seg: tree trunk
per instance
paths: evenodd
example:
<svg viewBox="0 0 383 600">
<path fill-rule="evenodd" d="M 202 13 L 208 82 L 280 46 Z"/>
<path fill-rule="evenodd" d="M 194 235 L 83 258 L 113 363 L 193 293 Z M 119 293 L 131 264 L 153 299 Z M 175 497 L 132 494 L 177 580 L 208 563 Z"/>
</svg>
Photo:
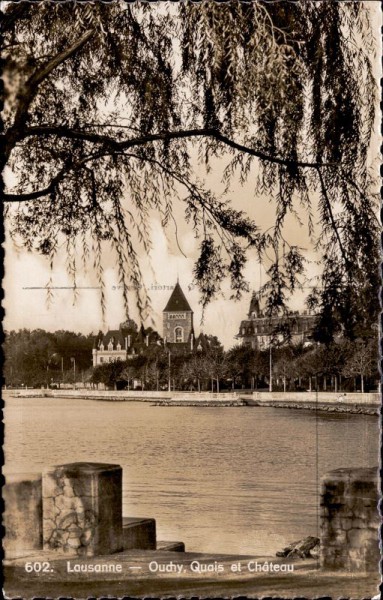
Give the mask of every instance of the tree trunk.
<svg viewBox="0 0 383 600">
<path fill-rule="evenodd" d="M 334 390 L 336 394 L 338 390 L 338 384 L 337 386 L 338 382 L 337 377 L 336 375 L 334 378 Z"/>
<path fill-rule="evenodd" d="M 364 377 L 362 373 L 361 376 L 361 392 L 364 393 Z"/>
<path fill-rule="evenodd" d="M 310 375 L 309 380 L 309 392 L 313 391 L 312 390 L 312 379 Z"/>
<path fill-rule="evenodd" d="M 216 381 L 217 389 L 217 393 L 219 393 L 219 379 L 217 376 Z"/>
</svg>

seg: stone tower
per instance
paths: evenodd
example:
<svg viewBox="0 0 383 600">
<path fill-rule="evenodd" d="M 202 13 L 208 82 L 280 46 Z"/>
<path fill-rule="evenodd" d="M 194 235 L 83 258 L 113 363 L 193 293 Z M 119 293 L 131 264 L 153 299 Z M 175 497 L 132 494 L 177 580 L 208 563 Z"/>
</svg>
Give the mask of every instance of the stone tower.
<svg viewBox="0 0 383 600">
<path fill-rule="evenodd" d="M 258 295 L 255 291 L 254 293 L 253 291 L 250 303 L 248 315 L 248 319 L 256 319 L 261 317 L 262 315 L 260 308 L 260 305 Z"/>
<path fill-rule="evenodd" d="M 178 280 L 163 312 L 163 337 L 167 343 L 176 344 L 190 344 L 192 333 L 193 335 L 193 312 L 180 286 Z"/>
</svg>

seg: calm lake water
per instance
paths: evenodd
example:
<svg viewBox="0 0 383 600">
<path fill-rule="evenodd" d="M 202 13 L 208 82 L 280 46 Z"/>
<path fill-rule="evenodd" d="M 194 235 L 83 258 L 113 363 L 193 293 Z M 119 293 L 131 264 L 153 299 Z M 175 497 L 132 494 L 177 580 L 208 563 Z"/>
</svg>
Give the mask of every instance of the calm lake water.
<svg viewBox="0 0 383 600">
<path fill-rule="evenodd" d="M 5 409 L 5 452 L 6 472 L 41 469 L 49 465 L 75 461 L 92 461 L 118 463 L 124 468 L 124 516 L 156 517 L 158 540 L 184 540 L 187 550 L 194 551 L 270 555 L 291 541 L 317 533 L 317 476 L 335 468 L 373 466 L 378 463 L 378 417 L 344 414 L 323 414 L 316 417 L 313 411 L 244 407 L 236 408 L 155 407 L 147 403 L 118 403 L 87 400 L 34 398 L 20 399 L 7 397 Z"/>
</svg>

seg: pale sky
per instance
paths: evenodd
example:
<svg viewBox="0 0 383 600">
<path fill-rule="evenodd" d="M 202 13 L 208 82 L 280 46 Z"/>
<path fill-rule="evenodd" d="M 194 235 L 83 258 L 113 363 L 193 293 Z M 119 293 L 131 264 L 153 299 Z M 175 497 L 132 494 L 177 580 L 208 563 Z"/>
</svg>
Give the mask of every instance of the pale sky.
<svg viewBox="0 0 383 600">
<path fill-rule="evenodd" d="M 114 259 L 106 252 L 104 258 L 107 310 L 103 324 L 99 293 L 94 273 L 90 270 L 88 274 L 79 271 L 77 285 L 79 289 L 75 300 L 71 289 L 59 289 L 72 286 L 65 269 L 65 253 L 58 254 L 52 274 L 47 260 L 38 255 L 16 250 L 9 241 L 6 246 L 4 290 L 6 315 L 4 325 L 6 330 L 25 328 L 31 329 L 40 328 L 50 331 L 65 329 L 87 333 L 116 328 L 125 319 L 122 298 L 118 288 L 118 274 Z M 198 253 L 198 243 L 193 232 L 183 219 L 183 206 L 177 205 L 175 211 L 181 253 L 175 241 L 174 226 L 170 225 L 166 236 L 158 217 L 153 217 L 151 222 L 153 249 L 149 258 L 142 255 L 142 269 L 145 285 L 152 300 L 154 326 L 162 335 L 162 311 L 177 280 L 177 276 L 194 312 L 194 324 L 197 335 L 202 329 L 205 333 L 217 335 L 227 349 L 237 342 L 234 337 L 238 331 L 240 322 L 247 315 L 251 292 L 246 294 L 237 302 L 230 300 L 230 287 L 227 281 L 223 287 L 223 295 L 212 301 L 205 311 L 204 323 L 201 325 L 202 311 L 198 289 L 193 284 L 192 270 Z M 265 228 L 273 224 L 274 208 L 267 198 L 254 198 L 250 182 L 244 188 L 234 181 L 232 194 L 233 206 L 243 209 Z M 252 290 L 257 290 L 266 280 L 264 267 L 260 268 L 254 253 L 250 255 L 244 274 Z M 306 229 L 298 226 L 295 220 L 290 220 L 288 229 L 290 241 L 308 249 L 307 256 L 311 255 L 311 248 Z M 301 292 L 295 296 L 291 303 L 291 308 L 303 308 L 304 298 Z M 220 189 L 220 174 L 218 168 L 210 178 L 213 189 Z M 138 323 L 139 319 L 134 302 L 134 293 L 130 292 L 131 315 Z M 44 288 L 48 283 L 52 276 L 53 299 L 47 304 L 47 293 Z M 153 325 L 148 318 L 144 325 Z"/>
</svg>

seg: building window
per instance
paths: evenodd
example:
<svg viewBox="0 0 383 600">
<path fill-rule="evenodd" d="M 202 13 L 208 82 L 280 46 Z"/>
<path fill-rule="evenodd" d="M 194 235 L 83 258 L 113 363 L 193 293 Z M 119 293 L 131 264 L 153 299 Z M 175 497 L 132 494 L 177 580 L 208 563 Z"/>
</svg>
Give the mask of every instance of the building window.
<svg viewBox="0 0 383 600">
<path fill-rule="evenodd" d="M 104 361 L 103 357 L 100 357 L 99 361 L 100 359 L 100 363 L 103 363 Z"/>
<path fill-rule="evenodd" d="M 175 342 L 177 343 L 181 343 L 184 341 L 183 336 L 183 328 L 181 327 L 176 327 L 174 331 L 175 335 Z"/>
</svg>

